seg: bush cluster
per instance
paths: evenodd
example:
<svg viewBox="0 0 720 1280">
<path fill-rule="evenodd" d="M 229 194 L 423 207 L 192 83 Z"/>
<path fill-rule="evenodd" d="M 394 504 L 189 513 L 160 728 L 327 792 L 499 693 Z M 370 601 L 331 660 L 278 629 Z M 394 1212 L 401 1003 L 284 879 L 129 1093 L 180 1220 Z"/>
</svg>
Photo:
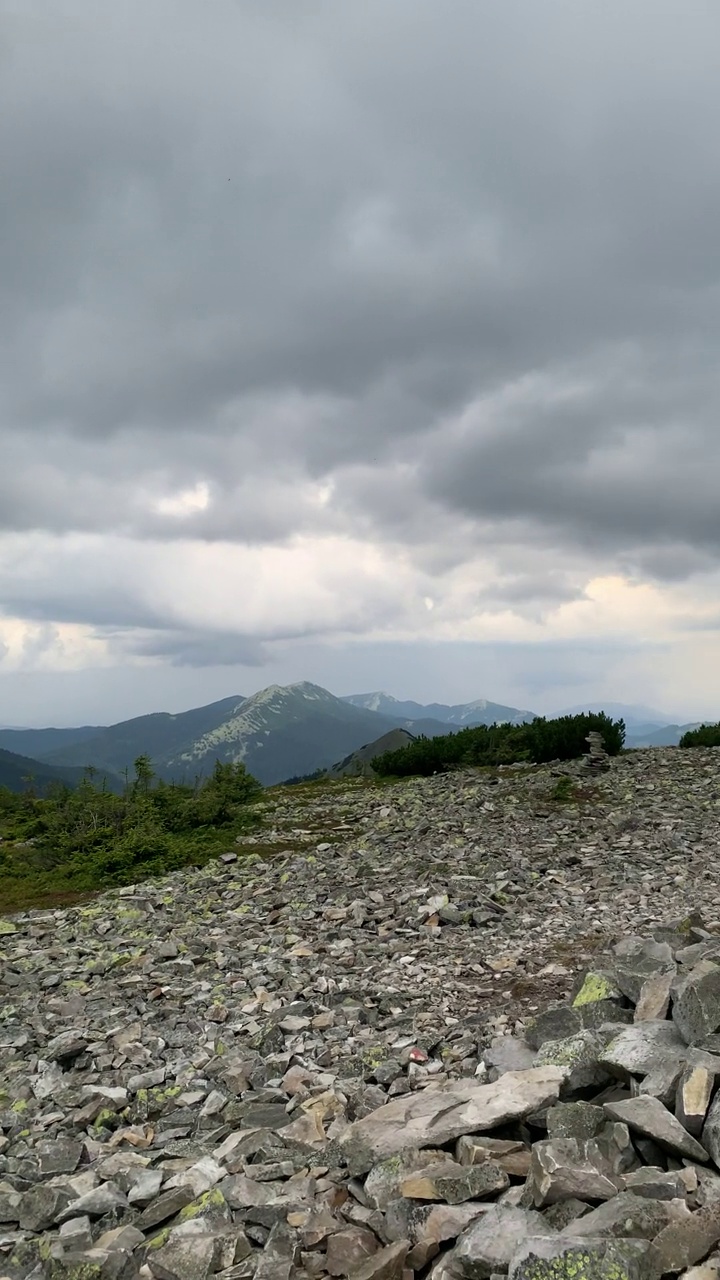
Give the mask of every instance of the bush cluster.
<svg viewBox="0 0 720 1280">
<path fill-rule="evenodd" d="M 108 790 L 91 768 L 77 789 L 59 786 L 43 797 L 29 791 L 19 794 L 0 788 L 0 910 L 8 909 L 35 894 L 56 891 L 80 893 L 123 884 L 173 870 L 189 863 L 201 863 L 228 846 L 233 836 L 258 821 L 250 806 L 263 790 L 242 764 L 216 763 L 212 776 L 193 785 L 163 783 L 154 776 L 149 757 L 143 755 L 135 761 L 134 774 L 120 795 Z"/>
<path fill-rule="evenodd" d="M 541 763 L 579 757 L 587 751 L 587 736 L 592 731 L 600 731 L 609 755 L 616 755 L 622 750 L 625 738 L 625 726 L 623 720 L 613 721 L 604 713 L 588 713 L 582 715 L 566 716 L 551 720 L 541 717 L 523 725 L 499 724 L 475 726 L 458 732 L 432 738 L 420 737 L 406 747 L 383 754 L 373 759 L 372 768 L 381 776 L 429 775 L 458 767 L 485 766 L 525 762 Z"/>
<path fill-rule="evenodd" d="M 720 723 L 707 725 L 703 724 L 693 730 L 686 731 L 680 739 L 679 746 L 683 748 L 700 747 L 713 747 L 720 746 Z"/>
</svg>

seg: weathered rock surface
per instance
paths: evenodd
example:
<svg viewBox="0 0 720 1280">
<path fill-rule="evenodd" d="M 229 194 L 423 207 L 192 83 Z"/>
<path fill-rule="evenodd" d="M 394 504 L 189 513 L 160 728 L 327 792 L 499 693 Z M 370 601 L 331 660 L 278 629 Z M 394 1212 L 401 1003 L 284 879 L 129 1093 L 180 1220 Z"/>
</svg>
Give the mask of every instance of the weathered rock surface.
<svg viewBox="0 0 720 1280">
<path fill-rule="evenodd" d="M 651 1139 L 661 1147 L 675 1155 L 693 1160 L 706 1161 L 709 1156 L 704 1147 L 691 1136 L 679 1121 L 662 1104 L 658 1099 L 645 1095 L 625 1101 L 604 1103 L 604 1110 L 612 1118 L 627 1124 L 631 1131 L 636 1131 Z"/>
<path fill-rule="evenodd" d="M 553 1066 L 532 1068 L 524 1072 L 506 1073 L 493 1083 L 481 1084 L 477 1082 L 453 1083 L 394 1099 L 378 1110 L 352 1124 L 339 1139 L 340 1150 L 353 1174 L 365 1173 L 377 1162 L 410 1148 L 447 1143 L 464 1134 L 491 1130 L 510 1121 L 519 1120 L 557 1100 L 564 1077 L 564 1069 Z"/>
</svg>

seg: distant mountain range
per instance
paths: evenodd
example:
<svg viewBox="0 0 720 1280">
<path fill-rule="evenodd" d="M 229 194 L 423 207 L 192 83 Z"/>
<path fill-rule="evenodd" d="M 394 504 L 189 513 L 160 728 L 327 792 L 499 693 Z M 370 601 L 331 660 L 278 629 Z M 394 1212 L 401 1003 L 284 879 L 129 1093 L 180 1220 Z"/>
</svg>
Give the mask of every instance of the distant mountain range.
<svg viewBox="0 0 720 1280">
<path fill-rule="evenodd" d="M 357 694 L 346 696 L 342 700 L 356 706 L 399 720 L 403 718 L 410 720 L 430 719 L 463 728 L 475 725 L 507 722 L 515 724 L 527 723 L 535 718 L 537 713 L 526 711 L 481 699 L 470 703 L 450 705 L 437 703 L 425 705 L 410 701 L 400 701 L 383 691 L 366 694 Z"/>
<path fill-rule="evenodd" d="M 398 700 L 383 691 L 339 697 L 312 683 L 302 682 L 286 686 L 273 685 L 249 697 L 237 695 L 180 714 L 154 713 L 107 726 L 85 726 L 67 729 L 0 729 L 0 784 L 21 791 L 27 784 L 21 780 L 32 775 L 39 789 L 61 779 L 73 784 L 88 765 L 107 777 L 109 785 L 116 788 L 139 755 L 150 755 L 157 775 L 166 780 L 193 781 L 211 770 L 215 761 L 240 761 L 266 786 L 321 769 L 342 768 L 353 754 L 396 730 L 431 737 L 476 725 L 498 722 L 527 723 L 535 713 L 483 699 L 463 704 L 427 704 Z M 622 716 L 627 724 L 627 746 L 674 745 L 689 726 L 655 720 L 652 709 L 613 702 L 567 709 L 560 714 L 603 709 L 614 718 Z"/>
<path fill-rule="evenodd" d="M 557 715 L 572 715 L 590 711 L 604 711 L 614 719 L 623 719 L 626 727 L 625 745 L 629 748 L 677 745 L 685 732 L 695 728 L 702 722 L 698 721 L 679 724 L 669 715 L 641 704 L 625 704 L 617 702 L 593 702 L 563 709 Z"/>
<path fill-rule="evenodd" d="M 134 760 L 143 753 L 151 757 L 156 774 L 167 780 L 191 781 L 211 770 L 215 761 L 241 761 L 266 786 L 329 765 L 397 726 L 407 728 L 415 735 L 435 736 L 448 728 L 432 716 L 411 721 L 403 716 L 388 717 L 352 704 L 311 683 L 303 682 L 285 687 L 274 685 L 250 697 L 235 696 L 179 714 L 155 713 L 108 726 L 86 726 L 76 729 L 0 729 L 0 747 L 56 768 L 91 766 L 113 778 L 132 770 Z"/>
</svg>

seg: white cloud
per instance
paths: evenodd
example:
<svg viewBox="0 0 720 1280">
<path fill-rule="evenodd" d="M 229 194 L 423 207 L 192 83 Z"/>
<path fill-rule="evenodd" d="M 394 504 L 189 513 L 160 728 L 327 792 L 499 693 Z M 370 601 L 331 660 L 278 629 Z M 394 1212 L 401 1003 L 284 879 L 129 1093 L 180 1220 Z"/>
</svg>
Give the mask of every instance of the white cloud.
<svg viewBox="0 0 720 1280">
<path fill-rule="evenodd" d="M 158 514 L 181 518 L 185 518 L 206 510 L 210 503 L 210 488 L 206 482 L 200 481 L 195 486 L 180 491 L 175 494 L 158 499 L 154 505 Z"/>
</svg>

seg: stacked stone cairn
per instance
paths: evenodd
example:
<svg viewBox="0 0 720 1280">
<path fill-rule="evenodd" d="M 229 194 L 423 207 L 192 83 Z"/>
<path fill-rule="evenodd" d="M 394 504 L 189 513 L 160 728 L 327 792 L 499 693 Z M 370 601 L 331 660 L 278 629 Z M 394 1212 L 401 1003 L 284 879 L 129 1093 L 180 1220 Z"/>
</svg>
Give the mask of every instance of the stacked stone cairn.
<svg viewBox="0 0 720 1280">
<path fill-rule="evenodd" d="M 585 739 L 588 744 L 588 751 L 584 757 L 587 768 L 593 772 L 606 772 L 610 767 L 610 758 L 606 750 L 602 734 L 596 731 L 591 731 Z"/>
<path fill-rule="evenodd" d="M 27 1060 L 28 1100 L 0 1112 L 0 1276 L 20 1280 L 206 1280 L 294 1280 L 327 1276 L 366 1280 L 494 1280 L 658 1280 L 665 1276 L 718 1280 L 720 1266 L 720 940 L 695 916 L 642 937 L 625 937 L 614 946 L 609 963 L 579 978 L 569 999 L 543 1011 L 517 1035 L 499 1038 L 485 1051 L 475 1077 L 426 1070 L 433 1046 L 410 1045 L 390 1070 L 386 1058 L 359 1078 L 337 1076 L 308 1061 L 289 1061 L 281 1078 L 268 1077 L 257 1058 L 219 1060 L 212 1088 L 181 1085 L 179 1098 L 164 1098 L 162 1070 L 113 1072 L 107 1059 L 81 1036 L 67 1030 L 48 1043 L 43 1064 Z"/>
</svg>

